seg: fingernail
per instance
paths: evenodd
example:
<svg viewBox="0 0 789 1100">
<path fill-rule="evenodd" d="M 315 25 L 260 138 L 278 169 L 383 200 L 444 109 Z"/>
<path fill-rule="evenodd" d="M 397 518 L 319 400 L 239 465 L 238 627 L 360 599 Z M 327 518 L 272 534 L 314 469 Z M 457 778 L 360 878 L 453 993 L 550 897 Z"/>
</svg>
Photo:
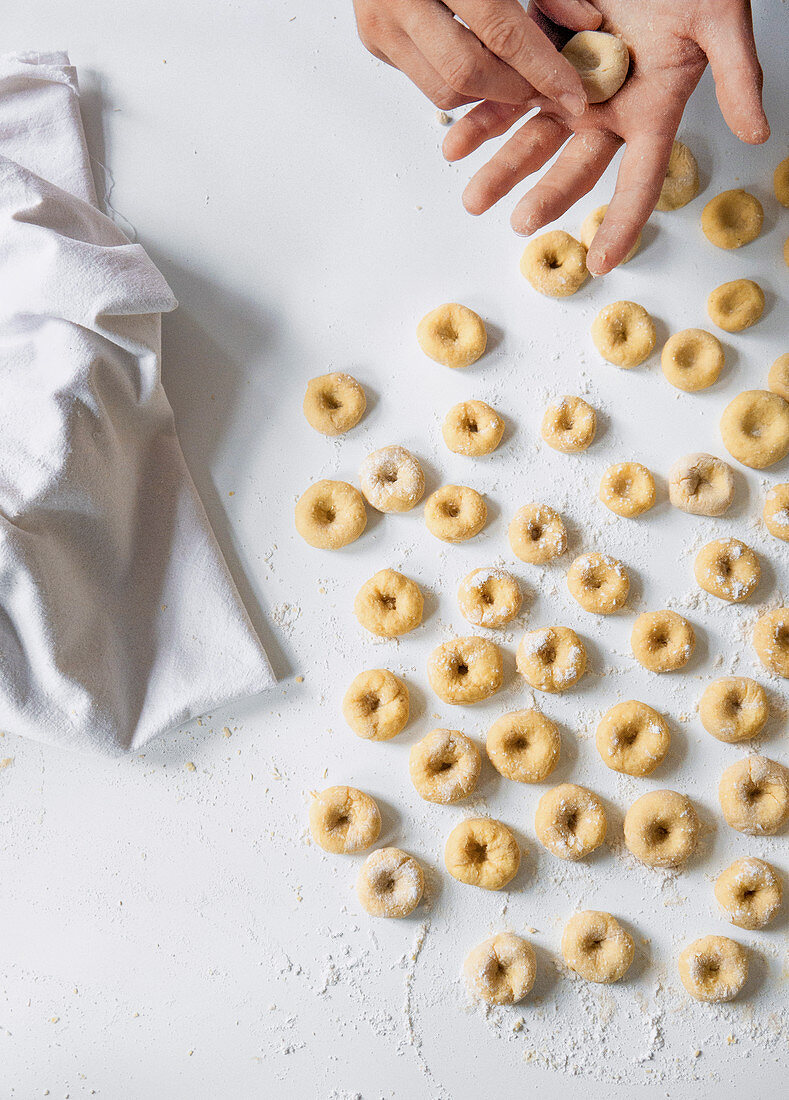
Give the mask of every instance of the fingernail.
<svg viewBox="0 0 789 1100">
<path fill-rule="evenodd" d="M 584 99 L 579 95 L 575 93 L 563 93 L 558 100 L 559 104 L 570 114 L 577 117 L 583 114 L 587 105 Z"/>
</svg>

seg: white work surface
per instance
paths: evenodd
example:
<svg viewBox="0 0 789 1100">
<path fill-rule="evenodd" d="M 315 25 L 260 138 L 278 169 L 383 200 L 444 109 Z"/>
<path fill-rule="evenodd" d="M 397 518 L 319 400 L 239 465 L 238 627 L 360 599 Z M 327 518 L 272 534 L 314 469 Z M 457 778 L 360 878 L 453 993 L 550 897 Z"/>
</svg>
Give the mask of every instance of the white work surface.
<svg viewBox="0 0 789 1100">
<path fill-rule="evenodd" d="M 423 1100 L 521 1095 L 587 1097 L 767 1095 L 787 1060 L 787 914 L 759 934 L 736 930 L 719 916 L 711 888 L 716 874 L 738 854 L 764 855 L 789 874 L 785 838 L 746 838 L 724 825 L 715 795 L 720 772 L 747 750 L 715 742 L 700 726 L 695 703 L 710 679 L 735 670 L 768 686 L 774 713 L 759 747 L 786 763 L 786 688 L 758 666 L 748 636 L 758 611 L 788 598 L 787 547 L 766 534 L 759 518 L 765 486 L 787 479 L 787 462 L 763 474 L 738 468 L 738 496 L 728 517 L 709 521 L 670 509 L 665 476 L 677 456 L 701 449 L 724 455 L 717 422 L 726 402 L 742 389 L 764 386 L 769 363 L 786 348 L 786 270 L 781 257 L 789 216 L 772 198 L 772 169 L 787 151 L 784 5 L 766 0 L 756 7 L 774 136 L 762 150 L 741 146 L 721 124 L 707 75 L 680 131 L 700 160 L 703 194 L 681 212 L 653 216 L 637 259 L 562 303 L 538 297 L 517 272 L 522 243 L 508 229 L 511 200 L 478 221 L 464 214 L 459 197 L 470 167 L 444 165 L 435 110 L 400 76 L 370 58 L 355 39 L 350 4 L 135 0 L 41 0 L 3 13 L 4 48 L 68 48 L 81 76 L 88 137 L 117 220 L 150 250 L 182 304 L 164 323 L 165 379 L 189 465 L 281 683 L 267 695 L 198 721 L 125 760 L 84 757 L 4 736 L 0 777 L 0 1093 L 11 1098 L 104 1096 L 109 1100 L 237 1100 L 250 1097 Z M 493 717 L 533 701 L 513 665 L 521 631 L 559 622 L 576 627 L 589 647 L 590 670 L 576 690 L 537 701 L 562 727 L 562 761 L 548 784 L 528 788 L 501 779 L 485 761 L 478 795 L 454 808 L 422 803 L 408 780 L 408 748 L 436 724 L 463 729 L 481 744 Z M 353 480 L 367 452 L 396 440 L 423 459 L 430 490 L 447 481 L 473 485 L 488 497 L 488 527 L 471 543 L 449 547 L 427 534 L 421 514 L 374 515 L 358 543 L 339 553 L 313 551 L 293 531 L 293 502 L 310 482 L 324 476 Z M 601 361 L 588 336 L 594 313 L 612 299 L 634 298 L 656 316 L 660 335 L 706 322 L 705 295 L 717 284 L 740 275 L 756 277 L 767 291 L 767 314 L 753 330 L 725 339 L 727 366 L 717 386 L 695 396 L 672 389 L 661 374 L 658 355 L 629 373 Z M 411 850 L 427 868 L 427 900 L 404 922 L 372 920 L 359 907 L 353 885 L 362 858 L 329 856 L 308 841 L 308 792 L 339 782 L 360 786 L 380 802 L 384 842 Z M 440 705 L 425 677 L 428 652 L 453 633 L 473 633 L 456 609 L 456 584 L 471 567 L 504 561 L 524 584 L 524 614 L 503 636 L 505 689 L 487 703 L 464 711 Z M 622 850 L 622 814 L 638 794 L 667 786 L 692 795 L 706 828 L 699 854 L 681 874 L 652 873 Z M 537 845 L 532 817 L 541 792 L 566 778 L 589 785 L 605 799 L 611 821 L 606 846 L 580 865 L 560 863 Z M 488 1013 L 469 1003 L 459 972 L 468 948 L 503 927 L 526 934 L 538 950 L 538 983 L 522 1005 Z M 443 869 L 443 842 L 453 824 L 475 812 L 502 818 L 523 842 L 523 867 L 509 890 L 488 894 L 454 881 Z M 670 755 L 651 778 L 636 780 L 606 770 L 594 749 L 596 720 L 614 701 L 640 697 L 668 715 L 673 737 Z M 637 958 L 626 980 L 610 988 L 573 980 L 558 960 L 562 925 L 575 907 L 610 909 L 634 932 Z M 739 1000 L 720 1008 L 692 1002 L 679 983 L 675 957 L 686 941 L 711 932 L 732 935 L 753 950 L 750 981 Z M 388 744 L 362 742 L 343 723 L 339 700 L 356 672 L 381 665 L 403 674 L 412 690 L 413 721 Z M 374 643 L 352 616 L 352 597 L 364 578 L 389 565 L 417 578 L 426 595 L 425 624 L 398 642 Z M 476 309 L 489 323 L 490 350 L 475 367 L 454 373 L 426 359 L 415 342 L 415 323 L 430 307 L 455 299 Z M 691 563 L 701 544 L 725 533 L 742 537 L 761 554 L 763 581 L 744 606 L 725 606 L 697 589 Z M 686 672 L 657 677 L 636 666 L 627 641 L 635 612 L 670 605 L 697 627 L 698 648 Z M 578 551 L 598 548 L 622 558 L 634 580 L 628 611 L 604 620 L 585 614 L 567 593 L 563 573 Z M 330 369 L 350 371 L 366 386 L 369 411 L 358 428 L 340 440 L 318 436 L 300 413 L 306 379 Z M 553 504 L 566 516 L 572 545 L 556 566 L 538 570 L 511 557 L 505 531 L 514 509 L 533 499 Z M 699 230 L 703 202 L 730 186 L 747 186 L 765 203 L 765 231 L 756 243 L 730 254 L 713 248 Z M 448 453 L 439 426 L 448 407 L 467 396 L 488 399 L 508 420 L 504 444 L 488 459 L 470 460 Z M 587 453 L 565 457 L 542 444 L 538 427 L 549 396 L 579 392 L 599 410 L 599 435 Z M 595 500 L 602 470 L 632 458 L 656 471 L 660 503 L 638 522 L 618 519 Z M 583 214 L 610 196 L 611 176 L 560 223 L 576 233 Z"/>
</svg>

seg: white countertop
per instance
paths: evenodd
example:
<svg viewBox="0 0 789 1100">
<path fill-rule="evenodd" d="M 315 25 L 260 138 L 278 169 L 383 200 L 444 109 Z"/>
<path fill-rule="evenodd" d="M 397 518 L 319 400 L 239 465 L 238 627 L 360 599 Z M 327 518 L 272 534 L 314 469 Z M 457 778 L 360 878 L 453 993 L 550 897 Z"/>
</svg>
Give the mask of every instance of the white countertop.
<svg viewBox="0 0 789 1100">
<path fill-rule="evenodd" d="M 203 719 L 120 762 L 79 756 L 6 736 L 0 742 L 1 878 L 0 1091 L 9 1098 L 102 1096 L 112 1100 L 273 1097 L 426 1100 L 519 1094 L 578 1097 L 766 1095 L 788 1053 L 786 912 L 765 932 L 735 930 L 717 914 L 711 882 L 736 854 L 761 854 L 789 873 L 786 838 L 744 838 L 724 825 L 716 799 L 718 775 L 745 750 L 715 742 L 699 725 L 695 702 L 709 679 L 737 670 L 766 684 L 775 711 L 759 747 L 786 763 L 786 687 L 762 672 L 747 637 L 758 610 L 788 598 L 787 550 L 758 521 L 765 486 L 787 479 L 788 463 L 761 474 L 739 468 L 737 501 L 727 518 L 704 521 L 669 509 L 664 478 L 677 456 L 701 449 L 724 455 L 717 425 L 724 404 L 741 389 L 764 386 L 769 363 L 787 348 L 783 247 L 789 216 L 772 198 L 771 171 L 787 150 L 784 5 L 766 0 L 756 5 L 774 137 L 762 150 L 743 147 L 722 126 L 707 75 L 680 131 L 701 162 L 703 195 L 680 213 L 653 216 L 637 259 L 562 303 L 537 298 L 517 272 L 521 243 L 508 228 L 510 202 L 478 221 L 464 214 L 458 197 L 470 169 L 443 164 L 436 113 L 402 77 L 370 59 L 355 40 L 349 4 L 134 0 L 120 8 L 97 0 L 41 0 L 3 14 L 4 48 L 68 48 L 81 75 L 89 143 L 108 174 L 111 207 L 162 267 L 182 306 L 164 321 L 165 381 L 194 477 L 281 682 L 269 695 Z M 562 726 L 563 758 L 552 779 L 584 782 L 604 796 L 611 817 L 610 844 L 582 865 L 560 864 L 536 843 L 533 809 L 542 790 L 504 782 L 486 762 L 477 798 L 452 808 L 422 803 L 407 778 L 408 747 L 436 724 L 462 728 L 481 743 L 492 718 L 532 700 L 513 665 L 521 630 L 559 622 L 576 627 L 590 648 L 590 671 L 577 690 L 537 701 Z M 430 488 L 454 480 L 485 492 L 492 517 L 482 535 L 461 547 L 437 543 L 415 513 L 374 518 L 359 543 L 337 555 L 310 550 L 293 531 L 292 506 L 300 491 L 321 475 L 352 480 L 365 453 L 398 440 L 423 459 Z M 707 322 L 703 303 L 711 287 L 742 274 L 759 279 L 769 295 L 766 317 L 749 332 L 726 339 L 727 365 L 718 385 L 694 396 L 670 388 L 655 356 L 629 373 L 601 361 L 587 333 L 598 308 L 623 296 L 643 303 L 666 333 Z M 404 922 L 374 921 L 359 910 L 353 887 L 360 858 L 329 857 L 307 841 L 307 792 L 347 781 L 378 798 L 385 822 L 381 840 L 413 851 L 428 869 L 428 901 Z M 424 674 L 428 652 L 452 633 L 468 633 L 453 594 L 466 571 L 502 558 L 525 588 L 524 615 L 504 637 L 506 688 L 482 706 L 459 711 L 438 704 Z M 693 797 L 707 826 L 699 856 L 679 875 L 652 874 L 621 850 L 621 815 L 638 793 L 668 786 Z M 469 1003 L 458 972 L 469 947 L 505 926 L 529 935 L 538 950 L 538 985 L 522 1005 L 488 1014 Z M 563 921 L 575 907 L 611 909 L 634 931 L 638 956 L 627 980 L 612 988 L 586 985 L 555 966 Z M 525 860 L 510 890 L 491 895 L 457 883 L 442 868 L 443 839 L 470 811 L 502 818 L 522 840 Z M 597 719 L 615 700 L 641 697 L 668 715 L 674 738 L 668 760 L 647 780 L 607 772 L 593 746 Z M 722 1008 L 692 1003 L 677 980 L 676 955 L 685 942 L 707 932 L 730 934 L 753 949 L 750 981 L 740 999 Z M 338 704 L 357 671 L 382 665 L 403 673 L 412 689 L 414 720 L 393 743 L 364 743 L 344 725 Z M 418 579 L 427 593 L 425 625 L 398 643 L 371 644 L 351 614 L 352 597 L 362 580 L 388 564 Z M 450 299 L 467 303 L 489 322 L 492 349 L 474 368 L 453 373 L 425 359 L 414 341 L 415 322 L 430 308 Z M 685 673 L 655 677 L 634 664 L 627 642 L 634 611 L 668 606 L 684 612 L 698 630 L 698 649 Z M 695 586 L 693 553 L 720 533 L 743 537 L 763 558 L 763 585 L 745 606 L 722 606 Z M 623 559 L 634 579 L 629 612 L 601 621 L 581 611 L 566 591 L 563 572 L 575 553 L 599 547 Z M 358 429 L 336 441 L 318 436 L 300 414 L 306 380 L 330 368 L 351 371 L 367 388 L 370 409 Z M 541 571 L 515 561 L 505 530 L 515 508 L 536 498 L 565 513 L 572 538 L 567 560 Z M 731 185 L 750 188 L 765 202 L 765 233 L 734 254 L 713 249 L 698 226 L 703 201 Z M 450 455 L 438 430 L 448 406 L 469 395 L 491 401 L 509 422 L 504 444 L 487 460 Z M 548 397 L 579 392 L 599 410 L 602 430 L 587 453 L 565 457 L 541 444 L 538 427 Z M 638 523 L 617 519 L 594 499 L 601 472 L 611 463 L 633 458 L 658 474 L 660 503 Z M 576 232 L 584 214 L 610 195 L 610 175 L 562 224 Z"/>
</svg>

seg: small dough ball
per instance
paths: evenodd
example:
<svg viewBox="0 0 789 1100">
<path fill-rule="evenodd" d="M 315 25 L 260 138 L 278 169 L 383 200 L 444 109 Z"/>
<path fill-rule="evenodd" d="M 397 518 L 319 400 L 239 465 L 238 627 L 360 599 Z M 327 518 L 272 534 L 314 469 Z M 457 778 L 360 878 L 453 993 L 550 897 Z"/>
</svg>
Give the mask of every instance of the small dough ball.
<svg viewBox="0 0 789 1100">
<path fill-rule="evenodd" d="M 773 181 L 775 197 L 784 207 L 789 207 L 789 156 L 779 163 L 774 171 Z"/>
<path fill-rule="evenodd" d="M 364 531 L 367 521 L 366 511 L 363 497 L 355 487 L 346 482 L 323 479 L 310 486 L 299 498 L 295 511 L 295 523 L 297 531 L 308 544 L 318 549 L 339 549 L 355 541 Z"/>
<path fill-rule="evenodd" d="M 354 612 L 361 625 L 373 634 L 382 637 L 396 637 L 411 631 L 421 623 L 424 603 L 420 589 L 413 580 L 392 569 L 382 569 L 361 586 L 355 598 Z"/>
<path fill-rule="evenodd" d="M 766 494 L 763 512 L 763 519 L 768 530 L 774 537 L 789 542 L 789 483 L 782 483 L 771 488 Z"/>
<path fill-rule="evenodd" d="M 789 402 L 789 353 L 784 353 L 775 360 L 770 368 L 768 375 L 768 389 Z"/>
<path fill-rule="evenodd" d="M 561 952 L 567 966 L 586 980 L 597 983 L 610 984 L 622 978 L 630 967 L 634 957 L 634 940 L 611 914 L 600 911 L 588 910 L 574 913 L 566 925 L 561 940 Z"/>
<path fill-rule="evenodd" d="M 527 632 L 522 638 L 517 651 L 517 670 L 533 688 L 549 693 L 559 693 L 573 686 L 584 675 L 587 660 L 585 647 L 575 631 L 568 627 L 560 626 Z"/>
<path fill-rule="evenodd" d="M 609 555 L 595 552 L 577 557 L 568 570 L 567 581 L 570 593 L 583 609 L 591 613 L 607 615 L 616 612 L 624 606 L 629 592 L 630 583 L 628 574 L 621 562 Z"/>
<path fill-rule="evenodd" d="M 375 801 L 367 794 L 355 788 L 346 786 L 333 786 L 314 796 L 309 809 L 309 826 L 313 840 L 322 848 L 330 853 L 345 854 L 356 853 L 367 849 L 377 840 L 381 829 L 381 817 Z"/>
<path fill-rule="evenodd" d="M 700 830 L 699 818 L 691 800 L 686 796 L 671 790 L 651 791 L 637 799 L 627 811 L 624 822 L 624 836 L 626 846 L 635 857 L 647 865 L 664 868 L 676 868 L 685 864 L 697 847 Z"/>
<path fill-rule="evenodd" d="M 536 709 L 527 709 L 503 715 L 495 721 L 488 731 L 486 749 L 489 759 L 498 772 L 507 779 L 523 783 L 540 783 L 551 774 L 559 760 L 561 745 L 559 730 L 554 723 Z"/>
<path fill-rule="evenodd" d="M 769 715 L 769 706 L 766 692 L 760 684 L 748 677 L 724 677 L 710 683 L 705 690 L 699 704 L 700 720 L 706 731 L 719 740 L 726 743 L 737 743 L 757 736 L 765 725 Z"/>
<path fill-rule="evenodd" d="M 481 637 L 470 636 L 454 638 L 440 645 L 431 653 L 428 663 L 428 677 L 433 690 L 443 702 L 453 705 L 463 705 L 476 703 L 488 698 L 500 689 L 503 679 L 503 661 L 501 651 L 493 642 Z"/>
<path fill-rule="evenodd" d="M 563 230 L 551 230 L 533 239 L 525 248 L 520 263 L 521 273 L 538 292 L 549 297 L 558 298 L 569 296 L 577 292 L 586 280 L 589 274 L 586 264 L 586 250 L 580 242 Z"/>
<path fill-rule="evenodd" d="M 366 398 L 362 386 L 351 375 L 339 372 L 333 372 L 311 379 L 308 383 L 303 403 L 303 412 L 310 425 L 316 430 L 328 436 L 338 436 L 353 428 L 360 420 L 366 409 Z"/>
<path fill-rule="evenodd" d="M 582 451 L 588 448 L 594 439 L 596 430 L 596 412 L 585 400 L 576 396 L 566 395 L 548 405 L 542 421 L 541 432 L 543 440 L 554 449 L 567 454 Z"/>
<path fill-rule="evenodd" d="M 773 835 L 783 827 L 789 818 L 789 772 L 782 764 L 760 755 L 752 755 L 731 765 L 724 771 L 719 784 L 719 799 L 724 818 L 729 826 L 737 831 L 751 835 Z"/>
<path fill-rule="evenodd" d="M 466 619 L 476 626 L 494 628 L 507 624 L 517 616 L 521 608 L 522 596 L 518 582 L 512 574 L 502 568 L 492 567 L 474 569 L 463 579 L 458 590 L 458 601 L 461 612 Z"/>
<path fill-rule="evenodd" d="M 409 716 L 410 699 L 407 686 L 399 677 L 385 669 L 375 669 L 362 672 L 356 676 L 347 690 L 342 702 L 342 711 L 346 722 L 359 737 L 375 741 L 387 741 L 399 734 L 406 726 Z"/>
<path fill-rule="evenodd" d="M 523 999 L 533 986 L 536 973 L 536 957 L 532 946 L 521 937 L 511 932 L 502 932 L 488 939 L 474 948 L 465 959 L 463 970 L 470 992 L 488 1004 L 497 1005 L 513 1004 Z"/>
<path fill-rule="evenodd" d="M 718 876 L 714 888 L 715 896 L 726 918 L 738 927 L 749 930 L 757 930 L 766 926 L 775 916 L 782 904 L 783 890 L 781 877 L 770 863 L 755 857 L 744 857 L 736 860 Z"/>
<path fill-rule="evenodd" d="M 685 206 L 696 197 L 699 191 L 699 173 L 696 158 L 688 147 L 680 141 L 675 140 L 671 152 L 666 176 L 662 186 L 656 209 L 663 212 L 672 211 Z"/>
<path fill-rule="evenodd" d="M 721 599 L 730 602 L 739 602 L 749 597 L 757 589 L 761 576 L 761 569 L 758 557 L 752 549 L 738 539 L 728 538 L 711 541 L 700 550 L 695 559 L 694 571 L 697 582 L 704 590 Z"/>
<path fill-rule="evenodd" d="M 703 231 L 709 242 L 720 248 L 728 250 L 735 249 L 751 242 L 759 236 L 763 223 L 763 209 L 761 203 L 751 194 L 741 189 L 731 189 L 723 192 L 709 201 L 703 209 L 701 222 Z"/>
<path fill-rule="evenodd" d="M 617 301 L 603 308 L 593 322 L 591 333 L 596 348 L 607 361 L 626 370 L 638 365 L 648 358 L 654 348 L 656 340 L 656 330 L 652 318 L 642 306 L 630 301 Z"/>
<path fill-rule="evenodd" d="M 619 90 L 627 78 L 630 62 L 628 47 L 618 36 L 604 32 L 584 29 L 571 37 L 561 52 L 579 74 L 589 103 L 593 104 L 607 101 Z"/>
<path fill-rule="evenodd" d="M 665 758 L 670 745 L 670 731 L 667 723 L 661 714 L 643 702 L 632 700 L 616 704 L 605 713 L 596 730 L 596 745 L 603 762 L 612 770 L 633 776 L 641 777 L 651 774 Z"/>
<path fill-rule="evenodd" d="M 608 203 L 595 209 L 587 216 L 582 224 L 580 235 L 580 241 L 587 250 L 591 247 L 592 242 L 604 218 L 608 207 Z M 625 263 L 632 259 L 639 250 L 642 239 L 642 235 L 640 231 L 634 244 L 621 263 Z"/>
<path fill-rule="evenodd" d="M 535 830 L 539 841 L 547 850 L 560 859 L 571 861 L 581 860 L 602 844 L 607 830 L 607 820 L 602 802 L 594 792 L 572 783 L 563 783 L 545 793 L 538 802 L 535 817 Z"/>
<path fill-rule="evenodd" d="M 421 319 L 417 328 L 417 338 L 422 351 L 434 361 L 452 368 L 464 368 L 476 362 L 483 354 L 486 348 L 487 338 L 485 326 L 479 315 L 465 306 L 455 303 L 447 303 L 433 310 Z"/>
<path fill-rule="evenodd" d="M 735 484 L 733 472 L 729 466 L 717 457 L 701 452 L 686 455 L 675 462 L 669 473 L 669 496 L 671 504 L 679 509 L 691 514 L 710 516 L 720 516 L 729 508 L 734 498 Z"/>
<path fill-rule="evenodd" d="M 460 882 L 488 890 L 499 890 L 512 880 L 519 868 L 521 856 L 518 844 L 511 831 L 500 821 L 490 818 L 472 818 L 459 823 L 451 832 L 446 842 L 444 857 L 447 871 Z"/>
<path fill-rule="evenodd" d="M 359 471 L 361 490 L 368 502 L 379 511 L 385 513 L 400 513 L 412 510 L 423 496 L 425 485 L 424 473 L 418 460 L 402 445 L 388 445 L 373 452 L 364 459 Z"/>
<path fill-rule="evenodd" d="M 452 485 L 445 485 L 431 494 L 425 504 L 425 520 L 429 531 L 436 537 L 444 541 L 454 543 L 465 541 L 477 535 L 484 527 L 487 517 L 487 507 L 483 497 L 475 490 L 466 486 Z"/>
<path fill-rule="evenodd" d="M 606 470 L 601 481 L 598 496 L 602 503 L 617 515 L 626 518 L 634 518 L 644 513 L 654 505 L 656 497 L 656 488 L 654 478 L 648 468 L 637 462 L 625 462 L 613 465 Z"/>
<path fill-rule="evenodd" d="M 760 286 L 752 280 L 743 278 L 724 283 L 710 293 L 707 300 L 707 309 L 710 319 L 724 331 L 732 333 L 743 331 L 756 323 L 762 316 L 766 301 L 764 292 Z"/>
<path fill-rule="evenodd" d="M 489 454 L 497 448 L 503 436 L 505 428 L 504 420 L 490 405 L 480 400 L 469 400 L 457 404 L 448 411 L 442 427 L 442 434 L 446 445 L 450 451 L 461 455 L 477 457 Z"/>
<path fill-rule="evenodd" d="M 685 618 L 670 610 L 642 613 L 635 621 L 631 635 L 631 646 L 634 657 L 644 667 L 651 671 L 660 673 L 679 669 L 685 666 L 689 660 L 695 647 L 695 634 L 692 626 Z"/>
<path fill-rule="evenodd" d="M 748 957 L 746 949 L 729 937 L 709 935 L 696 940 L 684 948 L 678 959 L 678 968 L 681 981 L 687 992 L 696 1000 L 709 1003 L 717 1003 L 729 1001 L 735 998 L 745 984 L 748 974 Z"/>
<path fill-rule="evenodd" d="M 433 730 L 411 748 L 409 756 L 409 770 L 412 782 L 419 795 L 427 801 L 439 804 L 448 804 L 460 801 L 472 793 L 477 784 L 481 769 L 481 754 L 472 740 L 459 731 L 440 728 Z"/>
<path fill-rule="evenodd" d="M 762 469 L 781 461 L 789 452 L 789 402 L 767 390 L 747 390 L 736 396 L 727 406 L 722 414 L 720 426 L 723 443 L 730 454 L 744 465 L 756 469 Z"/>
<path fill-rule="evenodd" d="M 757 621 L 753 634 L 753 645 L 760 660 L 768 671 L 785 678 L 789 678 L 789 608 L 779 607 L 762 615 Z"/>
<path fill-rule="evenodd" d="M 565 551 L 567 543 L 566 529 L 560 515 L 547 505 L 534 503 L 521 507 L 511 521 L 508 531 L 509 542 L 513 553 L 522 561 L 533 564 L 544 564 L 562 555 Z"/>
<path fill-rule="evenodd" d="M 387 918 L 402 918 L 407 916 L 418 906 L 424 891 L 424 873 L 419 863 L 414 857 L 399 849 L 392 847 L 377 850 L 369 855 L 363 863 L 356 884 L 358 898 L 365 911 L 372 916 Z"/>
<path fill-rule="evenodd" d="M 725 358 L 724 349 L 717 337 L 705 330 L 692 327 L 672 335 L 664 346 L 661 355 L 661 365 L 666 379 L 675 387 L 686 392 L 695 392 L 707 388 L 716 382 L 724 365 Z"/>
</svg>

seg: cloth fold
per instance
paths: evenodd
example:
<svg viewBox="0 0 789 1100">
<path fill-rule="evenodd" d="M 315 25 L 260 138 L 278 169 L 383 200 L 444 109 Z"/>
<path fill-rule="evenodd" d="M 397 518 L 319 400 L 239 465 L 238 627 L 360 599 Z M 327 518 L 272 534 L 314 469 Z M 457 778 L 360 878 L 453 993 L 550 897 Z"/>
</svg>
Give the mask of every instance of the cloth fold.
<svg viewBox="0 0 789 1100">
<path fill-rule="evenodd" d="M 169 286 L 143 250 L 98 209 L 79 111 L 76 75 L 65 54 L 18 54 L 0 59 L 0 598 L 0 728 L 40 740 L 107 752 L 133 751 L 159 733 L 233 699 L 265 690 L 274 680 L 266 655 L 237 593 L 187 469 L 160 377 L 161 315 L 177 306 Z"/>
</svg>

